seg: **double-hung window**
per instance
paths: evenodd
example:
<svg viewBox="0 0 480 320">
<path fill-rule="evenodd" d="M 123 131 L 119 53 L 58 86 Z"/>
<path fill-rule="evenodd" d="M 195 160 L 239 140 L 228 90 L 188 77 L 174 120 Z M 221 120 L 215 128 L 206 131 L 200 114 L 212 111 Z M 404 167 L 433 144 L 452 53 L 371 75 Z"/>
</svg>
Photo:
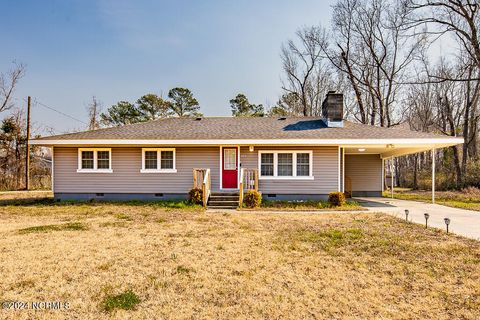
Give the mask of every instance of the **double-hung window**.
<svg viewBox="0 0 480 320">
<path fill-rule="evenodd" d="M 264 180 L 271 179 L 313 179 L 312 166 L 313 152 L 309 150 L 297 151 L 286 150 L 278 151 L 263 151 L 259 151 L 259 168 L 260 174 L 259 178 Z"/>
<path fill-rule="evenodd" d="M 176 172 L 175 155 L 175 148 L 142 148 L 142 166 L 141 173 L 157 173 L 161 172 L 168 173 L 172 173 Z"/>
<path fill-rule="evenodd" d="M 112 167 L 112 163 L 111 148 L 78 148 L 78 167 L 77 172 L 82 173 L 109 173 L 113 172 Z"/>
</svg>

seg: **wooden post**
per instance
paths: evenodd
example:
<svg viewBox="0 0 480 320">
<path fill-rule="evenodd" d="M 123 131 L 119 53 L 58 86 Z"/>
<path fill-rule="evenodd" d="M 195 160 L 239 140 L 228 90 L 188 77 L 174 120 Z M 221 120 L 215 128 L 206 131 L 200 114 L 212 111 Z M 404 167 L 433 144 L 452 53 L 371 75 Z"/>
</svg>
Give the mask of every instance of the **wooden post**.
<svg viewBox="0 0 480 320">
<path fill-rule="evenodd" d="M 207 192 L 205 183 L 202 183 L 202 187 L 203 207 L 206 208 L 207 206 Z"/>
<path fill-rule="evenodd" d="M 243 185 L 244 177 L 244 168 L 240 169 L 240 174 L 239 191 L 239 208 L 242 208 L 243 202 L 243 201 L 244 183 Z M 248 170 L 247 172 L 247 182 L 248 180 Z M 248 183 L 247 186 L 248 188 Z"/>
<path fill-rule="evenodd" d="M 433 148 L 432 151 L 432 202 L 434 205 L 435 201 L 435 170 L 436 172 L 435 165 L 435 148 Z"/>
<path fill-rule="evenodd" d="M 32 97 L 28 96 L 27 103 L 27 117 L 26 148 L 25 169 L 25 189 L 28 191 L 30 188 L 30 174 L 29 176 L 30 170 L 30 145 L 29 141 L 30 137 L 30 122 L 31 98 Z"/>
<path fill-rule="evenodd" d="M 390 165 L 391 181 L 391 197 L 393 200 L 394 196 L 394 167 L 393 156 L 390 161 Z"/>
<path fill-rule="evenodd" d="M 254 187 L 257 192 L 259 187 L 258 184 L 258 169 L 254 169 L 254 175 L 255 185 Z"/>
<path fill-rule="evenodd" d="M 197 174 L 196 169 L 193 169 L 193 188 L 197 188 Z"/>
</svg>

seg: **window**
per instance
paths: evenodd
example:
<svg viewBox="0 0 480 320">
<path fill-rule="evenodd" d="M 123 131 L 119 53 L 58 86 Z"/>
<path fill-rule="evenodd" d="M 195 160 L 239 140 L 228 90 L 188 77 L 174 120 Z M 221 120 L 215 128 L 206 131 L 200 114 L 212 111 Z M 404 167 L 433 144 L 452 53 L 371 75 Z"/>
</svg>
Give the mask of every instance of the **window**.
<svg viewBox="0 0 480 320">
<path fill-rule="evenodd" d="M 161 151 L 161 169 L 174 169 L 174 152 L 170 150 L 163 150 L 165 151 Z"/>
<path fill-rule="evenodd" d="M 109 169 L 110 167 L 109 162 L 110 162 L 109 158 L 110 159 L 109 151 L 98 151 L 97 154 L 97 168 L 100 169 Z"/>
<path fill-rule="evenodd" d="M 141 173 L 172 173 L 176 172 L 175 163 L 175 148 L 142 148 L 142 166 Z"/>
<path fill-rule="evenodd" d="M 310 154 L 308 153 L 298 153 L 296 154 L 297 158 L 297 166 L 296 171 L 297 169 L 296 175 L 299 176 L 309 176 L 310 174 Z"/>
<path fill-rule="evenodd" d="M 77 172 L 82 173 L 109 173 L 113 172 L 111 165 L 111 148 L 78 148 L 78 167 Z"/>
<path fill-rule="evenodd" d="M 158 155 L 157 151 L 145 151 L 145 161 L 144 159 L 145 165 L 145 169 L 157 169 L 157 155 Z"/>
<path fill-rule="evenodd" d="M 94 169 L 94 152 L 92 151 L 82 151 L 81 156 L 82 166 L 81 164 L 81 169 Z"/>
<path fill-rule="evenodd" d="M 225 148 L 224 151 L 224 170 L 236 170 L 237 168 L 236 164 L 237 158 L 236 160 L 237 154 L 236 156 L 237 149 Z"/>
<path fill-rule="evenodd" d="M 281 151 L 259 151 L 259 163 L 260 179 L 298 179 L 309 180 L 314 179 L 312 172 L 312 158 L 313 152 L 309 150 L 307 151 L 297 151 L 283 150 Z"/>
<path fill-rule="evenodd" d="M 274 154 L 272 153 L 261 153 L 261 176 L 274 176 Z"/>
<path fill-rule="evenodd" d="M 279 154 L 278 155 L 278 176 L 293 176 L 293 167 L 292 169 L 293 163 L 293 154 L 291 153 L 281 153 Z"/>
</svg>

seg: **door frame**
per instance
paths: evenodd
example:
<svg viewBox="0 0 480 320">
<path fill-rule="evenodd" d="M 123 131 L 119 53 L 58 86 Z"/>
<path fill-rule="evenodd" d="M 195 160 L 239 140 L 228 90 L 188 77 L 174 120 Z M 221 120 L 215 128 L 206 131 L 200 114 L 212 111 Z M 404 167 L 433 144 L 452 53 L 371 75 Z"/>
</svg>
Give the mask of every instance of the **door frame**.
<svg viewBox="0 0 480 320">
<path fill-rule="evenodd" d="M 236 145 L 223 145 L 219 147 L 219 190 L 237 190 L 239 189 L 240 179 L 241 161 L 240 163 L 240 146 Z M 223 149 L 224 147 L 229 148 L 236 148 L 237 150 L 237 187 L 233 189 L 231 188 L 223 188 Z"/>
</svg>

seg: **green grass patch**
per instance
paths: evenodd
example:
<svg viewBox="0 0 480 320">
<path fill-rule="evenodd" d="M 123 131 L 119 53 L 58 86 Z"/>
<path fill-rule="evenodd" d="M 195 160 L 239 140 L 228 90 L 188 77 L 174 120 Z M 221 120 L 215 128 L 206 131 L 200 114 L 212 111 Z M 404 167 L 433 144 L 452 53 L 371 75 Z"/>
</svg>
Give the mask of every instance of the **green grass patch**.
<svg viewBox="0 0 480 320">
<path fill-rule="evenodd" d="M 287 250 L 288 251 L 293 250 L 298 251 L 315 249 L 316 250 L 320 249 L 330 254 L 335 254 L 337 249 L 344 247 L 349 247 L 363 241 L 364 235 L 363 230 L 356 228 L 346 229 L 342 229 L 328 228 L 330 229 L 318 230 L 305 229 L 301 230 L 294 230 L 289 232 L 285 231 L 279 233 L 279 237 L 274 242 L 274 247 L 281 251 Z"/>
<path fill-rule="evenodd" d="M 294 234 L 294 238 L 300 241 L 312 243 L 319 244 L 324 247 L 337 247 L 349 242 L 357 240 L 362 238 L 363 234 L 361 229 L 349 229 L 345 230 L 335 229 L 329 229 L 320 231 L 304 230 L 298 231 Z"/>
<path fill-rule="evenodd" d="M 177 266 L 176 271 L 177 274 L 188 274 L 194 271 L 192 268 L 189 268 L 182 265 L 178 265 L 180 266 Z"/>
<path fill-rule="evenodd" d="M 348 201 L 342 206 L 332 206 L 326 201 L 316 201 L 312 200 L 300 201 L 272 201 L 266 200 L 261 203 L 261 208 L 284 210 L 338 210 L 343 211 L 358 210 L 362 210 L 362 207 L 355 201 Z"/>
<path fill-rule="evenodd" d="M 130 216 L 123 213 L 118 213 L 120 214 L 116 214 L 115 217 L 118 219 L 129 221 L 132 221 L 133 220 Z"/>
<path fill-rule="evenodd" d="M 108 295 L 104 298 L 103 303 L 103 309 L 108 312 L 110 312 L 116 309 L 131 310 L 135 308 L 135 306 L 141 302 L 140 298 L 131 290 L 129 290 L 122 293 L 115 295 Z"/>
<path fill-rule="evenodd" d="M 79 222 L 74 222 L 70 223 L 53 225 L 46 225 L 30 227 L 18 230 L 20 231 L 18 232 L 22 234 L 33 233 L 40 233 L 54 231 L 79 231 L 88 230 L 88 226 L 86 224 Z"/>
</svg>

